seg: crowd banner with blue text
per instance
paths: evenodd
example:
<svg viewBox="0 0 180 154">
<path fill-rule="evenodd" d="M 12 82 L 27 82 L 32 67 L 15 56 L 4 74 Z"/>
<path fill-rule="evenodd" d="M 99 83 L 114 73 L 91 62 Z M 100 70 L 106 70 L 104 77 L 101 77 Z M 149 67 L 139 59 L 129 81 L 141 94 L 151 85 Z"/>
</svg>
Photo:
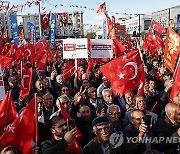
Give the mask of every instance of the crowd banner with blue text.
<svg viewBox="0 0 180 154">
<path fill-rule="evenodd" d="M 18 35 L 19 31 L 18 33 L 18 27 L 17 20 L 15 16 L 15 15 L 10 14 L 10 18 L 12 27 L 12 34 L 14 42 L 18 45 L 19 43 L 19 33 Z"/>
<path fill-rule="evenodd" d="M 35 44 L 36 42 L 36 28 L 34 24 L 30 22 L 29 21 L 30 34 L 30 42 L 31 44 Z"/>
<path fill-rule="evenodd" d="M 50 41 L 53 45 L 55 43 L 56 29 L 56 15 L 52 13 L 51 16 L 51 26 L 50 37 Z"/>
</svg>

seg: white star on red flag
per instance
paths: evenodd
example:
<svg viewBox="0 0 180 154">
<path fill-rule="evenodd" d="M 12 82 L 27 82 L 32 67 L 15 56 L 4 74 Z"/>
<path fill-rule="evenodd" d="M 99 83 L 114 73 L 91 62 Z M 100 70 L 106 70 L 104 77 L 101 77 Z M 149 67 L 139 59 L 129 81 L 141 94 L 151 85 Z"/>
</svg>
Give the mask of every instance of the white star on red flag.
<svg viewBox="0 0 180 154">
<path fill-rule="evenodd" d="M 16 128 L 11 125 L 9 125 L 8 128 L 8 132 L 10 132 L 14 133 L 14 129 Z"/>
<path fill-rule="evenodd" d="M 121 73 L 117 76 L 119 76 L 119 79 L 124 79 L 125 74 Z"/>
</svg>

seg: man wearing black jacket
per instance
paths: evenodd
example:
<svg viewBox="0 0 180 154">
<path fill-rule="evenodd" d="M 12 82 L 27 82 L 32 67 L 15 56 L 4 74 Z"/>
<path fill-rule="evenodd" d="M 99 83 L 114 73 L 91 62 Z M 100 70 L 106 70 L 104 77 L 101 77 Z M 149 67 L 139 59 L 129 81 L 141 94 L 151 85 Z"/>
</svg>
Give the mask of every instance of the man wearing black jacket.
<svg viewBox="0 0 180 154">
<path fill-rule="evenodd" d="M 162 142 L 156 144 L 156 149 L 167 154 L 179 154 L 180 152 L 180 106 L 174 103 L 170 103 L 166 105 L 165 110 L 166 115 L 158 120 L 156 124 L 152 127 L 151 134 L 154 137 L 160 138 L 164 138 L 164 141 L 160 141 Z M 175 143 L 171 143 L 166 139 L 171 139 L 172 142 L 174 141 Z"/>
<path fill-rule="evenodd" d="M 62 117 L 58 116 L 55 116 L 51 119 L 50 124 L 50 130 L 52 134 L 52 137 L 49 139 L 45 141 L 41 144 L 41 150 L 40 154 L 65 154 L 69 153 L 64 150 L 68 147 L 68 144 L 72 142 L 76 136 L 77 132 L 76 128 L 71 129 L 73 130 L 68 131 L 67 123 L 66 122 Z"/>
</svg>

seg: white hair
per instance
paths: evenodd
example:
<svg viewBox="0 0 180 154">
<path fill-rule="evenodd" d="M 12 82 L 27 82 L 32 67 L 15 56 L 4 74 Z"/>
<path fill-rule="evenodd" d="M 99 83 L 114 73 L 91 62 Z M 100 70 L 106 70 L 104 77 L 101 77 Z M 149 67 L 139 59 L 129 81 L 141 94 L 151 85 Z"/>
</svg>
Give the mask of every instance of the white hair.
<svg viewBox="0 0 180 154">
<path fill-rule="evenodd" d="M 103 98 L 104 97 L 106 92 L 108 91 L 112 91 L 112 89 L 111 88 L 107 88 L 103 90 L 102 93 Z"/>
<path fill-rule="evenodd" d="M 120 111 L 121 113 L 121 110 L 119 106 L 117 105 L 111 104 L 113 105 L 108 106 L 107 113 L 109 114 L 111 108 L 117 109 L 119 113 Z"/>
<path fill-rule="evenodd" d="M 59 108 L 60 103 L 61 99 L 65 99 L 69 101 L 70 103 L 70 100 L 68 96 L 66 95 L 62 95 L 58 97 L 56 101 L 56 106 Z"/>
</svg>

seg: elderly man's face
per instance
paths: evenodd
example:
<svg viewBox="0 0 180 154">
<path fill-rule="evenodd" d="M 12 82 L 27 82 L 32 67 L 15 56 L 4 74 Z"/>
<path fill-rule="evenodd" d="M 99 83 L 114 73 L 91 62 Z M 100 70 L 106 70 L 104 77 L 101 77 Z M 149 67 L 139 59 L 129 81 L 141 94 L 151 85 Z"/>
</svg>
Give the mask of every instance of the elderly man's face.
<svg viewBox="0 0 180 154">
<path fill-rule="evenodd" d="M 53 106 L 53 96 L 50 94 L 48 94 L 43 97 L 43 102 L 45 107 L 49 108 Z"/>
<path fill-rule="evenodd" d="M 91 88 L 91 89 L 88 94 L 89 98 L 94 99 L 92 100 L 96 100 L 97 96 L 97 92 L 96 88 Z"/>
<path fill-rule="evenodd" d="M 110 121 L 113 123 L 117 123 L 119 121 L 121 114 L 121 112 L 116 108 L 110 107 L 109 109 L 109 113 L 108 113 Z"/>
<path fill-rule="evenodd" d="M 107 125 L 102 125 L 96 126 L 95 133 L 99 141 L 105 143 L 109 142 L 110 132 L 110 128 L 109 124 L 105 124 Z"/>
<path fill-rule="evenodd" d="M 132 93 L 127 93 L 124 95 L 126 103 L 129 105 L 133 105 L 133 97 Z"/>
<path fill-rule="evenodd" d="M 144 112 L 135 112 L 131 118 L 131 122 L 135 127 L 136 128 L 138 129 L 142 122 L 143 120 L 144 122 L 145 116 L 143 113 Z"/>
<path fill-rule="evenodd" d="M 142 111 L 145 111 L 146 109 L 146 103 L 143 96 L 139 96 L 141 97 L 136 97 L 135 101 L 136 105 L 136 108 Z"/>
<path fill-rule="evenodd" d="M 114 98 L 113 93 L 112 91 L 106 91 L 104 95 L 104 99 L 107 104 L 109 105 L 113 104 L 113 96 Z"/>
</svg>

